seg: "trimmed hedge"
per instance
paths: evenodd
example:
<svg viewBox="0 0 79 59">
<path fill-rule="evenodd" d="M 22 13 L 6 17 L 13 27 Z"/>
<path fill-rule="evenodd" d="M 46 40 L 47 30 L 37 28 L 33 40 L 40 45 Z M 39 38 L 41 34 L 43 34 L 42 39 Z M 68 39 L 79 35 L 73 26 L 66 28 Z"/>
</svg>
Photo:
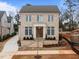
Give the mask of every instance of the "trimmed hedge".
<svg viewBox="0 0 79 59">
<path fill-rule="evenodd" d="M 0 41 L 3 41 L 2 37 L 0 35 Z"/>
<path fill-rule="evenodd" d="M 16 36 L 16 32 L 14 32 L 10 35 L 11 34 L 4 35 L 1 39 L 1 35 L 0 37 L 0 41 L 3 41 L 9 38 L 14 36 L 15 34 Z"/>
<path fill-rule="evenodd" d="M 28 38 L 30 37 L 25 38 L 27 37 L 24 37 L 23 40 L 34 40 L 34 38 L 32 37 Z"/>
<path fill-rule="evenodd" d="M 16 36 L 16 32 L 13 32 L 11 35 L 12 38 L 15 34 Z"/>
</svg>

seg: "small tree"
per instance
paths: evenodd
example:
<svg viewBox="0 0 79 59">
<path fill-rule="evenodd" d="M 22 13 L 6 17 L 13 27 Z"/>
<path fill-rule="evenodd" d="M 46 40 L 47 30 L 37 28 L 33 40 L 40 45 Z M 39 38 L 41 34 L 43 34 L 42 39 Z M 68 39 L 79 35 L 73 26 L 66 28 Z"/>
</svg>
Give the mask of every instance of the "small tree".
<svg viewBox="0 0 79 59">
<path fill-rule="evenodd" d="M 17 23 L 18 24 L 14 24 L 14 28 L 15 32 L 18 32 L 19 24 L 19 18 L 20 18 L 19 14 L 16 14 L 15 19 Z"/>
</svg>

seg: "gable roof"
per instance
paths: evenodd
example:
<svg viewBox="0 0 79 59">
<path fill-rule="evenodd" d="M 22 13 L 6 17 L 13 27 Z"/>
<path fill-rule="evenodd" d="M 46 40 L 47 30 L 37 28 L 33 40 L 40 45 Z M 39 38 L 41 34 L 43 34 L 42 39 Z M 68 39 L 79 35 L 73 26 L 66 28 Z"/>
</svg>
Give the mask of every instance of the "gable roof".
<svg viewBox="0 0 79 59">
<path fill-rule="evenodd" d="M 0 11 L 0 20 L 2 17 L 5 12 L 6 11 Z"/>
<path fill-rule="evenodd" d="M 50 13 L 54 12 L 59 13 L 59 10 L 57 6 L 56 5 L 52 5 L 42 6 L 34 6 L 30 5 L 26 5 L 22 7 L 20 11 L 20 13 L 29 13 L 36 12 L 34 13 L 38 12 L 41 13 L 39 12 L 46 13 Z"/>
</svg>

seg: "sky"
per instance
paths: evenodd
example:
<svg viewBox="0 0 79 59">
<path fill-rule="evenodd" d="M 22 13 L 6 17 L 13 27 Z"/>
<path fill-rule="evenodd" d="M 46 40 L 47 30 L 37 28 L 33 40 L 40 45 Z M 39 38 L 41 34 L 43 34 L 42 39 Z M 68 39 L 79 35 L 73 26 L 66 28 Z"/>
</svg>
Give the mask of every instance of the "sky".
<svg viewBox="0 0 79 59">
<path fill-rule="evenodd" d="M 60 10 L 64 10 L 61 8 L 65 8 L 63 6 L 64 0 L 0 0 L 0 10 L 3 10 L 9 12 L 10 14 L 15 13 L 16 15 L 16 12 L 18 9 L 19 11 L 21 7 L 27 4 L 38 5 L 57 5 L 58 6 Z"/>
</svg>

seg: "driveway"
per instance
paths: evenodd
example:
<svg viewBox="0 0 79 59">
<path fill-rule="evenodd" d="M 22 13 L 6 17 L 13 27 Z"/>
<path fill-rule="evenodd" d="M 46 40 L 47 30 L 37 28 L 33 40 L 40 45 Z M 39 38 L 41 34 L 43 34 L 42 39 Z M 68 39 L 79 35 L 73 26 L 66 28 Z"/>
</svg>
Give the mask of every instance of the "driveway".
<svg viewBox="0 0 79 59">
<path fill-rule="evenodd" d="M 18 35 L 17 35 L 13 37 L 9 40 L 8 40 L 3 49 L 1 53 L 0 54 L 0 59 L 10 59 L 13 55 L 14 53 L 18 51 L 18 47 L 17 43 L 18 39 Z"/>
</svg>

